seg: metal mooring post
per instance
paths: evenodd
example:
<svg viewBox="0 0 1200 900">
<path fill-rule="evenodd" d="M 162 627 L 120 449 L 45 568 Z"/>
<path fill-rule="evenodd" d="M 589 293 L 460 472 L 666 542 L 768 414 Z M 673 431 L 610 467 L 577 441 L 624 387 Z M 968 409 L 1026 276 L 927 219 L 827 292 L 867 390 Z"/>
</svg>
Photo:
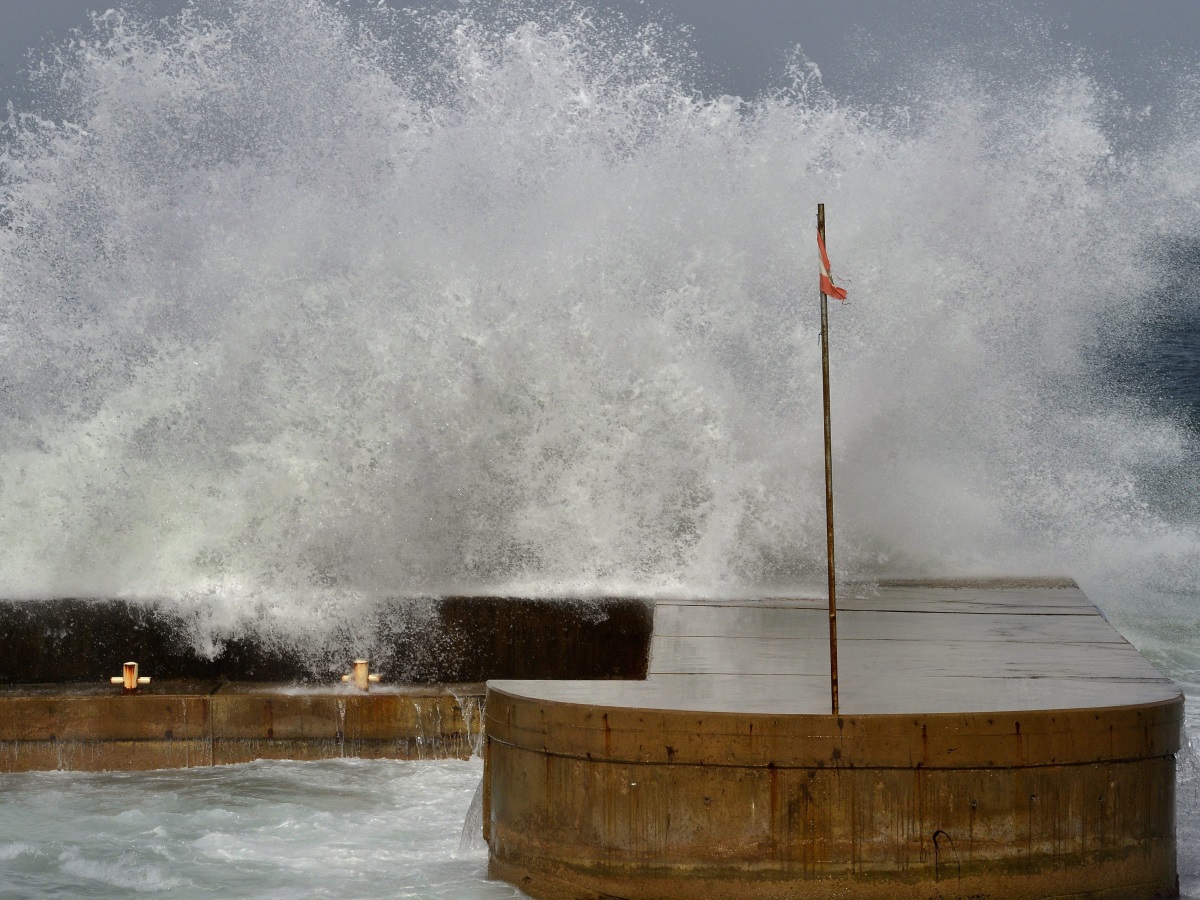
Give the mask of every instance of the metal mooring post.
<svg viewBox="0 0 1200 900">
<path fill-rule="evenodd" d="M 130 661 L 123 664 L 123 675 L 110 677 L 110 683 L 123 685 L 123 691 L 127 694 L 135 693 L 139 686 L 148 685 L 151 681 L 150 677 L 142 676 L 138 674 L 139 667 L 137 661 Z"/>
<path fill-rule="evenodd" d="M 367 692 L 371 683 L 377 683 L 381 680 L 378 674 L 370 673 L 368 660 L 359 658 L 354 661 L 352 674 L 342 675 L 340 680 L 344 683 L 353 683 L 358 690 Z"/>
</svg>

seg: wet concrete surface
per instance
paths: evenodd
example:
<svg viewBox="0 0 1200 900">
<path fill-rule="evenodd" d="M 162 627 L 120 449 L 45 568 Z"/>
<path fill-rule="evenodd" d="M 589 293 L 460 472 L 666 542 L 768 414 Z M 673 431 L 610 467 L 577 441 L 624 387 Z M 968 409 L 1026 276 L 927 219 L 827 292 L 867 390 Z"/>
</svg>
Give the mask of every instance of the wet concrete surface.
<svg viewBox="0 0 1200 900">
<path fill-rule="evenodd" d="M 1007 579 L 995 582 L 891 583 L 847 589 L 838 606 L 840 713 L 832 712 L 825 598 L 658 602 L 646 681 L 489 681 L 486 703 L 485 830 L 490 846 L 490 872 L 538 898 L 858 897 L 1151 898 L 1177 896 L 1174 823 L 1175 755 L 1180 746 L 1183 694 L 1119 635 L 1071 581 Z"/>
<path fill-rule="evenodd" d="M 1180 689 L 1148 662 L 1104 618 L 1078 587 L 924 587 L 901 584 L 848 591 L 838 610 L 840 711 L 844 714 L 932 713 L 1103 707 L 1149 703 L 1181 697 Z M 830 712 L 828 614 L 824 598 L 736 602 L 660 601 L 656 607 L 647 681 L 638 683 L 562 683 L 543 680 L 511 686 L 499 678 L 488 683 L 494 689 L 546 700 L 659 709 L 722 711 L 760 714 L 821 714 Z"/>
</svg>

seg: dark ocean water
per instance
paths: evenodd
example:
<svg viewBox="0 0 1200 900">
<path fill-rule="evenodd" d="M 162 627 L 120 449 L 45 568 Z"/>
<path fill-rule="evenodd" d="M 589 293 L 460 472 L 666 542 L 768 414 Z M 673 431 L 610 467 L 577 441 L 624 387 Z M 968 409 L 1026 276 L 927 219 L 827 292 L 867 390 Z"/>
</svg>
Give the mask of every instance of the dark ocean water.
<svg viewBox="0 0 1200 900">
<path fill-rule="evenodd" d="M 1162 253 L 1162 263 L 1169 274 L 1168 286 L 1156 295 L 1149 306 L 1144 334 L 1133 348 L 1115 358 L 1114 374 L 1124 390 L 1150 404 L 1159 412 L 1176 415 L 1189 424 L 1194 433 L 1200 434 L 1200 244 L 1173 248 Z"/>
</svg>

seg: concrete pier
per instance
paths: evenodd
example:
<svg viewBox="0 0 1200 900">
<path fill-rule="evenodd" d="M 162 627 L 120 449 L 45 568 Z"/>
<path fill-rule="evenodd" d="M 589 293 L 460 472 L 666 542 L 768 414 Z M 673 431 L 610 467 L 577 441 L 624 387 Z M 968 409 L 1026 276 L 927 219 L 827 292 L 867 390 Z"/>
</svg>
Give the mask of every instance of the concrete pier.
<svg viewBox="0 0 1200 900">
<path fill-rule="evenodd" d="M 508 598 L 464 598 L 380 605 L 380 658 L 387 680 L 365 692 L 341 684 L 329 661 L 300 660 L 253 640 L 234 642 L 213 660 L 188 649 L 185 623 L 168 609 L 115 602 L 0 603 L 0 771 L 185 767 L 274 758 L 466 756 L 485 738 L 485 820 L 491 871 L 537 898 L 903 898 L 1175 897 L 1174 774 L 1182 717 L 1182 693 L 1135 652 L 1070 581 L 891 583 L 844 592 L 839 612 L 841 715 L 830 716 L 825 600 L 538 602 Z M 129 694 L 108 682 L 127 659 L 137 659 L 153 682 Z M 345 646 L 338 664 L 346 672 L 358 648 Z M 468 682 L 396 685 L 396 680 Z"/>
<path fill-rule="evenodd" d="M 479 749 L 483 684 L 469 684 L 373 688 L 368 694 L 351 687 L 304 688 L 293 685 L 253 683 L 154 682 L 131 696 L 102 685 L 27 685 L 0 689 L 0 772 L 51 770 L 89 771 L 182 768 L 238 763 L 261 759 L 311 760 L 344 757 L 405 759 L 466 758 Z"/>
<path fill-rule="evenodd" d="M 215 765 L 264 758 L 321 759 L 345 756 L 413 759 L 468 756 L 479 742 L 484 679 L 491 677 L 642 678 L 646 673 L 653 607 L 645 601 L 614 598 L 582 600 L 497 597 L 452 597 L 381 601 L 369 612 L 373 644 L 367 647 L 349 638 L 329 641 L 316 657 L 251 634 L 227 640 L 220 653 L 209 657 L 193 647 L 187 617 L 172 605 L 109 600 L 0 601 L 0 772 L 40 770 L 130 770 Z M 384 680 L 365 693 L 340 682 L 353 660 L 367 651 Z M 130 694 L 109 682 L 127 660 L 136 660 L 151 682 Z"/>
<path fill-rule="evenodd" d="M 1007 582 L 948 585 L 894 583 L 847 593 L 839 611 L 841 716 L 830 716 L 824 601 L 660 602 L 656 607 L 648 679 L 640 682 L 489 681 L 486 705 L 485 833 L 490 846 L 490 872 L 538 898 L 710 898 L 861 897 L 896 898 L 1175 897 L 1174 771 L 1182 718 L 1182 694 L 1114 630 L 1072 582 Z"/>
</svg>

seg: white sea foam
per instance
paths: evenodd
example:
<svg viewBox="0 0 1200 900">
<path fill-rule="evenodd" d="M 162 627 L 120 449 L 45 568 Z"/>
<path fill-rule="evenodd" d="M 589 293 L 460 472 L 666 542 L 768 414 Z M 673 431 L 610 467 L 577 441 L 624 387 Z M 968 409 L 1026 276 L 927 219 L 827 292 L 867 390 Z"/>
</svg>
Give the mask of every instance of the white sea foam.
<svg viewBox="0 0 1200 900">
<path fill-rule="evenodd" d="M 71 847 L 61 853 L 58 860 L 62 874 L 76 881 L 90 892 L 107 892 L 113 889 L 127 889 L 137 892 L 161 892 L 178 888 L 196 886 L 187 881 L 167 875 L 162 866 L 147 864 L 130 853 L 121 854 L 116 861 L 82 858 L 77 848 Z"/>
<path fill-rule="evenodd" d="M 38 849 L 34 846 L 28 843 L 17 841 L 15 842 L 0 844 L 0 861 L 7 861 L 12 860 L 23 854 L 34 855 L 38 854 Z"/>
<path fill-rule="evenodd" d="M 700 98 L 687 87 L 686 53 L 661 37 L 573 7 L 546 14 L 516 6 L 422 17 L 378 11 L 355 23 L 316 0 L 202 4 L 178 20 L 151 24 L 110 12 L 47 65 L 43 117 L 15 114 L 3 129 L 0 252 L 4 405 L 0 410 L 0 595 L 112 595 L 166 598 L 192 607 L 200 644 L 248 626 L 289 637 L 355 626 L 363 604 L 381 595 L 466 591 L 715 595 L 819 582 L 824 552 L 812 209 L 828 203 L 830 253 L 852 301 L 832 311 L 834 440 L 842 574 L 1068 571 L 1108 608 L 1194 583 L 1200 557 L 1194 502 L 1168 512 L 1146 469 L 1190 470 L 1195 438 L 1106 386 L 1104 362 L 1115 343 L 1134 339 L 1164 274 L 1155 248 L 1196 235 L 1196 131 L 1177 123 L 1152 150 L 1117 150 L 1111 91 L 1046 47 L 1024 48 L 1020 89 L 947 58 L 924 68 L 906 110 L 885 114 L 837 101 L 799 60 L 779 91 L 759 99 Z"/>
<path fill-rule="evenodd" d="M 19 847 L 15 853 L 0 849 L 0 897 L 125 896 L 164 892 L 264 898 L 306 896 L 449 898 L 494 898 L 523 896 L 510 886 L 486 881 L 486 849 L 459 846 L 463 821 L 482 773 L 481 760 L 421 762 L 341 760 L 315 763 L 262 762 L 203 770 L 125 774 L 52 773 L 0 776 L 0 848 Z"/>
</svg>

